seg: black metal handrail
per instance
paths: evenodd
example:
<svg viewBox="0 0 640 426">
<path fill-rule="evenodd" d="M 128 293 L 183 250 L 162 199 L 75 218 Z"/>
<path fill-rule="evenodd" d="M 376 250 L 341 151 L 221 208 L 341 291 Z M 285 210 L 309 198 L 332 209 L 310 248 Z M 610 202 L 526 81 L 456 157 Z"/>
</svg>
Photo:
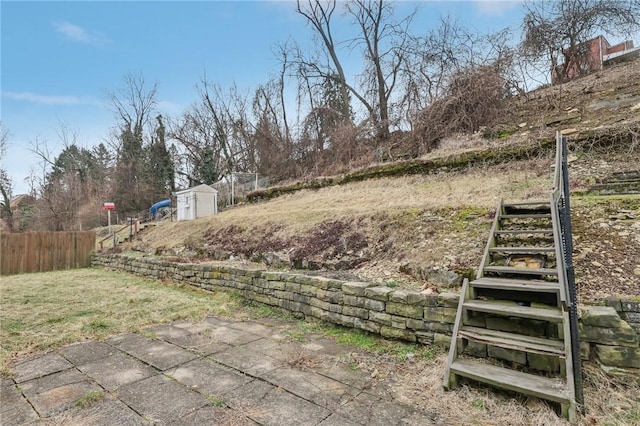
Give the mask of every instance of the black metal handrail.
<svg viewBox="0 0 640 426">
<path fill-rule="evenodd" d="M 571 245 L 571 229 L 567 235 L 565 226 L 569 212 L 568 207 L 568 185 L 565 189 L 565 183 L 568 183 L 568 170 L 566 166 L 566 138 L 563 137 L 559 131 L 556 135 L 556 154 L 554 172 L 553 188 L 551 192 L 550 197 L 552 220 L 554 224 L 554 239 L 556 250 L 556 260 L 559 271 L 558 277 L 560 286 L 560 298 L 565 309 L 571 307 L 575 301 L 570 296 L 570 288 L 573 284 L 568 282 L 568 276 L 566 269 L 567 264 L 572 263 L 571 252 L 567 250 L 567 242 Z M 570 216 L 568 223 L 570 229 Z"/>
<path fill-rule="evenodd" d="M 554 223 L 554 237 L 556 249 L 556 258 L 563 309 L 568 310 L 569 315 L 572 363 L 574 374 L 574 385 L 576 402 L 581 405 L 583 401 L 583 391 L 581 357 L 579 347 L 577 304 L 577 299 L 575 281 L 575 275 L 572 252 L 573 252 L 572 231 L 570 212 L 570 200 L 567 153 L 567 138 L 557 131 L 556 136 L 556 153 L 553 189 L 551 195 L 551 210 Z"/>
</svg>

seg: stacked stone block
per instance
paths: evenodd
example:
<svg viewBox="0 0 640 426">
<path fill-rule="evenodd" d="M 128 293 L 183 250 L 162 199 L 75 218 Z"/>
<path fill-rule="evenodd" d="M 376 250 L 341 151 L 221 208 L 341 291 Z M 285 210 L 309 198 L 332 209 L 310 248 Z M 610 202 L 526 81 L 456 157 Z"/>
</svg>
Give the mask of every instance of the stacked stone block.
<svg viewBox="0 0 640 426">
<path fill-rule="evenodd" d="M 301 318 L 313 318 L 381 335 L 385 337 L 449 347 L 460 295 L 453 293 L 432 294 L 396 289 L 377 284 L 364 282 L 351 282 L 294 273 L 269 271 L 208 264 L 175 263 L 147 257 L 136 257 L 114 254 L 95 254 L 92 265 L 129 272 L 144 277 L 182 282 L 211 291 L 224 290 L 235 291 L 246 299 L 285 310 Z M 608 302 L 609 306 L 583 306 L 580 327 L 581 353 L 584 358 L 593 358 L 608 372 L 640 376 L 640 352 L 638 332 L 620 316 L 634 321 L 640 314 L 640 303 L 631 301 Z M 552 357 L 507 350 L 470 342 L 466 350 L 476 356 L 486 356 L 504 359 L 537 369 L 550 372 L 560 367 Z M 517 319 L 503 323 L 489 315 L 474 318 L 488 328 L 505 330 L 506 326 L 531 329 L 531 335 L 557 337 L 557 328 L 551 327 L 546 329 L 533 321 Z"/>
<path fill-rule="evenodd" d="M 638 334 L 618 313 L 612 306 L 589 306 L 582 308 L 580 331 L 581 340 L 587 348 L 583 348 L 583 353 L 596 361 L 608 373 L 616 375 L 633 376 L 640 384 L 640 340 Z"/>
</svg>

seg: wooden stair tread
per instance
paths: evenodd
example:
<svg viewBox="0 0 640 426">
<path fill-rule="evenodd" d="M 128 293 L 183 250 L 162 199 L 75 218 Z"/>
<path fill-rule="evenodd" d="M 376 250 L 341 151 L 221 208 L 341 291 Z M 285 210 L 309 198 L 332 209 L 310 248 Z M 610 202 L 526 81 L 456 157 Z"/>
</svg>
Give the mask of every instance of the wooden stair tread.
<svg viewBox="0 0 640 426">
<path fill-rule="evenodd" d="M 547 229 L 504 229 L 496 230 L 495 233 L 496 235 L 515 234 L 553 234 L 553 228 L 549 228 Z"/>
<path fill-rule="evenodd" d="M 484 269 L 485 272 L 503 273 L 519 274 L 526 275 L 536 275 L 543 276 L 548 275 L 555 276 L 559 275 L 557 269 L 547 268 L 523 268 L 504 266 L 486 266 Z"/>
<path fill-rule="evenodd" d="M 617 180 L 615 181 L 610 181 L 606 183 L 600 184 L 595 184 L 590 186 L 589 189 L 607 189 L 611 187 L 621 186 L 640 185 L 640 181 L 636 180 Z"/>
<path fill-rule="evenodd" d="M 469 326 L 462 326 L 459 331 L 458 335 L 480 343 L 484 343 L 503 348 L 550 355 L 564 356 L 564 342 L 560 340 L 543 338 L 501 331 Z"/>
<path fill-rule="evenodd" d="M 536 202 L 516 203 L 502 204 L 502 214 L 516 215 L 520 216 L 526 214 L 551 214 L 551 207 L 548 201 L 546 202 Z"/>
<path fill-rule="evenodd" d="M 510 304 L 506 304 L 499 301 L 483 300 L 468 300 L 463 303 L 463 308 L 475 311 L 510 316 L 520 317 L 560 323 L 563 319 L 563 315 L 559 308 L 550 307 L 548 308 L 523 306 Z"/>
<path fill-rule="evenodd" d="M 504 203 L 501 205 L 505 208 L 519 208 L 527 206 L 539 206 L 543 208 L 550 208 L 550 204 L 548 200 L 541 200 L 539 201 L 534 201 L 514 202 Z"/>
<path fill-rule="evenodd" d="M 482 277 L 469 283 L 473 287 L 486 288 L 490 288 L 504 290 L 525 291 L 540 292 L 557 293 L 559 290 L 559 283 L 555 281 L 524 280 L 496 277 Z"/>
<path fill-rule="evenodd" d="M 516 371 L 484 363 L 476 362 L 464 359 L 457 359 L 451 364 L 450 369 L 452 373 L 498 387 L 549 400 L 564 404 L 568 404 L 571 400 L 566 384 L 558 379 L 548 378 Z"/>
<path fill-rule="evenodd" d="M 555 247 L 551 246 L 552 247 L 511 247 L 498 246 L 490 248 L 490 252 L 497 252 L 520 253 L 542 253 L 555 252 Z"/>
<path fill-rule="evenodd" d="M 507 219 L 528 218 L 536 219 L 539 218 L 551 218 L 551 214 L 549 213 L 525 213 L 523 214 L 502 214 L 498 217 L 501 219 Z"/>
</svg>

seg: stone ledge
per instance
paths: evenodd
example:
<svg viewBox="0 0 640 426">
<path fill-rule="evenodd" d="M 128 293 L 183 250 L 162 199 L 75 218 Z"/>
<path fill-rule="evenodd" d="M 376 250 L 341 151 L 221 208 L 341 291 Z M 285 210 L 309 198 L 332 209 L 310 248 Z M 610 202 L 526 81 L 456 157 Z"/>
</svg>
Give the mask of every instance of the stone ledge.
<svg viewBox="0 0 640 426">
<path fill-rule="evenodd" d="M 640 348 L 636 347 L 636 348 L 620 346 L 610 346 L 595 344 L 595 354 L 598 360 L 601 364 L 616 367 L 640 369 Z"/>
<path fill-rule="evenodd" d="M 580 309 L 581 313 L 581 320 L 584 325 L 600 327 L 618 327 L 620 321 L 620 317 L 614 308 L 609 306 L 585 306 Z"/>
</svg>

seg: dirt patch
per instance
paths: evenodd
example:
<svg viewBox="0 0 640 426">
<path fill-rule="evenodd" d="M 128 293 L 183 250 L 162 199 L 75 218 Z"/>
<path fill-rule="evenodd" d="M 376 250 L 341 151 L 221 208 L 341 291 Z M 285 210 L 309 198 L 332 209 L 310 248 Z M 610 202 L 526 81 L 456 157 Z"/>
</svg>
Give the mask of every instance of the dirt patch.
<svg viewBox="0 0 640 426">
<path fill-rule="evenodd" d="M 358 264 L 363 262 L 366 258 L 366 250 L 369 245 L 367 238 L 358 228 L 358 221 L 325 221 L 315 226 L 307 235 L 299 237 L 296 246 L 290 253 L 290 258 L 293 266 L 310 269 L 329 268 L 332 263 L 334 269 L 352 269 Z"/>
<path fill-rule="evenodd" d="M 640 293 L 640 224 L 640 197 L 627 199 L 601 197 L 595 202 L 590 196 L 574 201 L 573 215 L 574 237 L 575 245 L 574 260 L 578 293 L 582 301 L 600 300 L 610 296 L 638 297 Z"/>
<path fill-rule="evenodd" d="M 187 248 L 198 252 L 207 258 L 225 259 L 232 255 L 239 256 L 249 259 L 255 258 L 263 253 L 278 251 L 287 247 L 288 245 L 285 239 L 279 237 L 278 233 L 283 229 L 283 225 L 274 223 L 268 223 L 260 227 L 242 226 L 234 224 L 226 226 L 216 227 L 209 228 L 203 235 L 203 241 L 194 241 Z"/>
</svg>

